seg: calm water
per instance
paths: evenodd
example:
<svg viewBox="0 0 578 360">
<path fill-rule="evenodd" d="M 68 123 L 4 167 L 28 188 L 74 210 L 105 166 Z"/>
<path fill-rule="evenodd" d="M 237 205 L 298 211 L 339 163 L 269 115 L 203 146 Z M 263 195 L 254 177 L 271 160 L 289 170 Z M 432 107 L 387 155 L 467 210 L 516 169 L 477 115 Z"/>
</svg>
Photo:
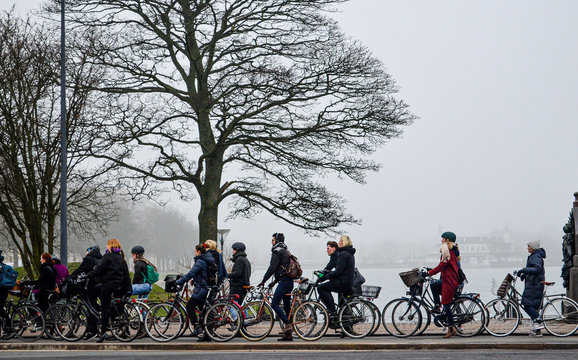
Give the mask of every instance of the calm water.
<svg viewBox="0 0 578 360">
<path fill-rule="evenodd" d="M 382 288 L 379 298 L 375 300 L 376 304 L 381 308 L 390 300 L 405 295 L 406 288 L 398 274 L 402 272 L 410 270 L 412 268 L 386 268 L 384 269 L 358 268 L 366 280 L 366 285 L 372 285 L 381 286 Z M 508 272 L 514 271 L 514 268 L 476 268 L 474 269 L 464 269 L 468 278 L 469 282 L 464 288 L 464 292 L 473 292 L 480 293 L 482 301 L 486 302 L 496 297 L 495 292 Z M 560 267 L 546 267 L 546 281 L 556 282 L 556 284 L 548 289 L 549 294 L 565 293 L 560 276 Z M 251 279 L 251 284 L 255 285 L 260 282 L 265 271 L 264 268 L 253 272 Z M 304 270 L 303 276 L 313 278 L 312 270 Z M 517 291 L 523 291 L 523 283 L 518 280 L 516 284 Z M 495 280 L 496 286 L 492 290 L 492 280 Z"/>
</svg>

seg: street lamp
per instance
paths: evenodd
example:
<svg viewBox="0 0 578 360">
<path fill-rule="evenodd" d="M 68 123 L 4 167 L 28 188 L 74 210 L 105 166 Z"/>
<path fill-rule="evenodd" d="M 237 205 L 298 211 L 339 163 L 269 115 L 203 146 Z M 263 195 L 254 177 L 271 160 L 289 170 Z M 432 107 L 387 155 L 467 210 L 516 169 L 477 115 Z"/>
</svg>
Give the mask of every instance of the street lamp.
<svg viewBox="0 0 578 360">
<path fill-rule="evenodd" d="M 60 214 L 60 260 L 64 265 L 68 265 L 67 257 L 68 253 L 67 248 L 67 138 L 66 115 L 66 71 L 65 62 L 66 58 L 65 53 L 65 0 L 61 0 L 61 86 L 61 134 L 60 138 L 61 142 L 60 162 L 61 166 L 60 183 L 61 183 Z"/>
<path fill-rule="evenodd" d="M 221 249 L 221 251 L 224 251 L 224 241 L 228 235 L 228 234 L 230 231 L 230 229 L 218 229 L 217 232 L 219 234 L 219 238 Z"/>
</svg>

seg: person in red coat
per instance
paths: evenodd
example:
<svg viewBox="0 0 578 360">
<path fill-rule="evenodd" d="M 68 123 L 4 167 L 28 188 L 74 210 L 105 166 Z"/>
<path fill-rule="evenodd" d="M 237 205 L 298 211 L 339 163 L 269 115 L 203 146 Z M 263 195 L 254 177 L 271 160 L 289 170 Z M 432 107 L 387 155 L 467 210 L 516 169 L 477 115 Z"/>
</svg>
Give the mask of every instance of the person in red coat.
<svg viewBox="0 0 578 360">
<path fill-rule="evenodd" d="M 443 338 L 449 338 L 455 334 L 455 331 L 453 321 L 453 315 L 451 310 L 451 306 L 455 292 L 459 285 L 457 257 L 453 251 L 451 251 L 456 240 L 456 235 L 452 232 L 444 232 L 441 236 L 441 240 L 442 244 L 440 250 L 440 263 L 433 269 L 428 272 L 430 276 L 441 273 L 442 289 L 441 296 L 442 294 L 441 302 L 448 320 L 449 327 L 448 332 Z"/>
</svg>

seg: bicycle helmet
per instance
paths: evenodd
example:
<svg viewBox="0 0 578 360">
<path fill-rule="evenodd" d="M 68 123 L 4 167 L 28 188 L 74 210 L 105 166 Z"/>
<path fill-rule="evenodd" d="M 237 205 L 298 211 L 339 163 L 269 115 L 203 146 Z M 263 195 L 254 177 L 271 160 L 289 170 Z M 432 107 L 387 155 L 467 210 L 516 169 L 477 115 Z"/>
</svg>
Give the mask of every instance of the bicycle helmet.
<svg viewBox="0 0 578 360">
<path fill-rule="evenodd" d="M 234 250 L 241 251 L 245 251 L 246 249 L 246 247 L 244 243 L 240 242 L 236 242 L 232 244 L 232 249 Z"/>
<path fill-rule="evenodd" d="M 143 246 L 137 245 L 138 246 L 134 246 L 131 250 L 131 253 L 138 254 L 144 254 L 145 250 Z"/>
</svg>

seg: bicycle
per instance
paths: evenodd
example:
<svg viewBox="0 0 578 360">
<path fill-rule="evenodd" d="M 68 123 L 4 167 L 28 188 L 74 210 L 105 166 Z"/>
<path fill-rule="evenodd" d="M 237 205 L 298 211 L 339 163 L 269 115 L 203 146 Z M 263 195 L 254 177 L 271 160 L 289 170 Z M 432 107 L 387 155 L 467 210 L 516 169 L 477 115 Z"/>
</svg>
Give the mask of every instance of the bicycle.
<svg viewBox="0 0 578 360">
<path fill-rule="evenodd" d="M 424 268 L 420 270 L 416 269 L 400 273 L 401 279 L 410 290 L 405 293 L 410 297 L 403 297 L 392 300 L 385 306 L 382 312 L 382 322 L 386 331 L 393 336 L 402 338 L 411 336 L 420 335 L 428 328 L 432 321 L 438 327 L 449 327 L 449 322 L 444 313 L 438 314 L 435 307 L 430 287 L 433 278 L 428 275 Z M 484 306 L 477 293 L 461 293 L 462 287 L 457 288 L 452 307 L 454 327 L 459 336 L 468 337 L 479 334 L 484 330 L 485 316 Z"/>
<path fill-rule="evenodd" d="M 516 270 L 510 274 L 509 272 L 497 292 L 498 298 L 494 299 L 486 304 L 486 310 L 488 315 L 488 319 L 485 325 L 486 331 L 492 335 L 502 337 L 509 335 L 515 332 L 522 320 L 521 309 L 521 294 L 515 289 L 516 277 Z M 578 303 L 568 297 L 564 294 L 559 294 L 547 295 L 547 288 L 554 285 L 554 282 L 550 282 L 542 281 L 544 289 L 540 305 L 539 318 L 548 332 L 553 335 L 559 337 L 565 337 L 574 334 L 578 328 Z"/>
<path fill-rule="evenodd" d="M 165 291 L 169 293 L 175 293 L 173 299 L 165 303 L 158 304 L 149 309 L 145 317 L 145 329 L 149 337 L 154 340 L 160 342 L 168 342 L 182 335 L 186 329 L 187 324 L 189 324 L 186 308 L 186 304 L 181 295 L 184 286 L 177 286 L 174 282 L 179 276 L 167 276 L 165 287 Z M 241 328 L 243 319 L 241 311 L 236 303 L 228 299 L 221 298 L 213 299 L 220 289 L 216 286 L 210 288 L 204 303 L 203 310 L 198 313 L 200 324 L 202 325 L 206 335 L 213 340 L 220 342 L 228 341 L 237 336 Z"/>
<path fill-rule="evenodd" d="M 9 339 L 15 336 L 19 339 L 26 342 L 32 342 L 41 338 L 45 330 L 45 321 L 43 313 L 34 303 L 32 292 L 33 286 L 25 286 L 19 284 L 12 290 L 8 290 L 8 293 L 13 296 L 19 297 L 18 301 L 15 305 L 11 299 L 5 303 L 5 311 L 9 318 L 2 319 L 2 339 Z"/>
<path fill-rule="evenodd" d="M 88 290 L 88 284 L 89 280 L 82 276 L 80 276 L 75 279 L 66 279 L 67 287 L 76 287 L 78 291 L 73 292 L 68 290 L 69 299 L 62 306 L 58 307 L 54 315 L 54 325 L 59 336 L 65 340 L 70 342 L 74 342 L 84 338 L 88 329 L 88 317 L 92 316 L 97 319 L 97 326 L 101 324 L 100 312 L 84 295 Z M 123 342 L 128 342 L 133 340 L 137 337 L 141 327 L 141 322 L 139 313 L 135 306 L 131 301 L 130 294 L 125 294 L 121 296 L 112 298 L 110 309 L 111 313 L 109 330 L 116 339 Z M 79 290 L 80 287 L 83 291 Z"/>
</svg>

